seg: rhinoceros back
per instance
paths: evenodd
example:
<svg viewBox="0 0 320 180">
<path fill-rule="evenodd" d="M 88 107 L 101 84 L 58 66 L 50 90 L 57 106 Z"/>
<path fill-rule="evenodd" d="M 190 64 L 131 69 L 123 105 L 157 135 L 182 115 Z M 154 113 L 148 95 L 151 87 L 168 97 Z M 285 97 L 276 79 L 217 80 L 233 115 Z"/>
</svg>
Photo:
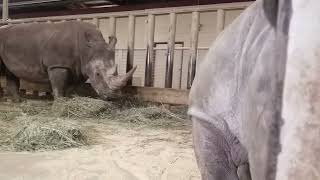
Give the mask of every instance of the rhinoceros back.
<svg viewBox="0 0 320 180">
<path fill-rule="evenodd" d="M 91 25 L 85 23 L 71 22 L 65 22 L 63 23 L 53 23 L 25 24 L 13 25 L 7 28 L 4 28 L 0 30 L 1 43 L 3 47 L 0 53 L 2 59 L 7 69 L 19 78 L 34 82 L 48 82 L 48 77 L 47 70 L 51 67 L 64 67 L 69 69 L 77 75 L 81 75 L 81 67 L 80 58 L 81 54 L 79 38 L 82 32 L 94 27 Z"/>
</svg>

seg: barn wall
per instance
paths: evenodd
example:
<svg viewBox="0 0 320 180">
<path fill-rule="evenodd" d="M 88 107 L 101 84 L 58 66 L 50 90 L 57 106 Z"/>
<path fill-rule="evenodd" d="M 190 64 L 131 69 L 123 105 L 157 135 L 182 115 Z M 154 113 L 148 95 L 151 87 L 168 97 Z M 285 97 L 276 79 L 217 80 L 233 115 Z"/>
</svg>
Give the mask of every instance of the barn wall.
<svg viewBox="0 0 320 180">
<path fill-rule="evenodd" d="M 155 15 L 155 31 L 154 35 L 155 49 L 154 86 L 164 87 L 166 67 L 167 44 L 156 44 L 159 43 L 165 43 L 168 41 L 169 29 L 169 13 L 178 10 L 176 24 L 176 35 L 175 39 L 176 43 L 176 47 L 174 59 L 173 82 L 173 88 L 182 89 L 187 89 L 188 65 L 190 59 L 191 33 L 191 23 L 193 8 L 187 7 L 191 10 L 184 10 L 184 6 L 179 8 L 168 9 L 167 13 L 159 13 Z M 228 26 L 244 9 L 247 5 L 239 7 L 239 3 L 233 3 L 238 7 L 232 8 L 232 3 L 227 5 L 222 4 L 209 6 L 207 11 L 200 11 L 200 21 L 198 47 L 199 47 L 198 52 L 197 64 L 199 64 L 205 56 L 208 49 L 219 33 L 217 26 L 218 16 L 217 9 L 224 9 L 224 19 L 223 23 L 224 27 Z M 134 65 L 138 65 L 138 68 L 134 75 L 133 85 L 140 86 L 144 86 L 147 37 L 148 32 L 147 25 L 147 15 L 151 13 L 140 14 L 138 12 L 130 12 L 127 14 L 135 14 L 135 40 L 134 44 L 135 48 L 134 53 Z M 119 73 L 121 74 L 125 73 L 126 69 L 128 36 L 128 16 L 122 16 L 116 16 L 116 34 L 118 41 L 116 48 L 116 62 L 119 67 Z M 97 25 L 101 31 L 104 38 L 108 41 L 110 29 L 109 15 L 99 14 L 100 17 L 96 18 L 92 15 L 81 17 L 81 21 L 89 22 Z M 52 22 L 58 22 L 62 20 L 57 17 L 53 17 Z M 67 20 L 80 20 L 79 17 L 74 18 L 66 17 Z M 27 20 L 23 18 L 21 22 Z M 157 12 L 157 8 L 153 11 Z M 44 21 L 42 19 L 37 21 Z"/>
</svg>

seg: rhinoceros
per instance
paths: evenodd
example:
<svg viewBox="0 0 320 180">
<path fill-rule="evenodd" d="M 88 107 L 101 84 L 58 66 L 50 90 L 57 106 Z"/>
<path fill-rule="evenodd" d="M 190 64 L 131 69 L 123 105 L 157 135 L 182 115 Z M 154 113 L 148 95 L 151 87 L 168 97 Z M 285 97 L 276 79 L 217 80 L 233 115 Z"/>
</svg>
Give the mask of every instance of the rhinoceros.
<svg viewBox="0 0 320 180">
<path fill-rule="evenodd" d="M 320 30 L 320 16 L 319 11 L 320 1 L 316 0 L 307 1 L 293 0 L 258 0 L 253 3 L 221 33 L 211 47 L 207 55 L 198 68 L 189 96 L 189 114 L 193 124 L 193 138 L 196 156 L 202 179 L 207 180 L 273 180 L 306 179 L 315 180 L 320 178 L 320 125 L 319 121 L 320 117 L 320 38 L 318 34 Z"/>
<path fill-rule="evenodd" d="M 37 23 L 9 25 L 0 28 L 0 53 L 2 69 L 6 71 L 7 85 L 8 91 L 16 100 L 18 97 L 19 79 L 37 83 L 49 83 L 51 84 L 54 97 L 65 96 L 66 89 L 72 85 L 76 85 L 82 82 L 88 81 L 100 97 L 104 99 L 108 98 L 118 90 L 125 86 L 128 80 L 132 77 L 136 67 L 132 69 L 125 75 L 118 75 L 117 70 L 117 66 L 115 63 L 115 47 L 117 40 L 114 36 L 109 37 L 109 44 L 106 43 L 101 33 L 95 25 L 83 22 L 71 21 L 70 22 L 52 23 Z"/>
</svg>

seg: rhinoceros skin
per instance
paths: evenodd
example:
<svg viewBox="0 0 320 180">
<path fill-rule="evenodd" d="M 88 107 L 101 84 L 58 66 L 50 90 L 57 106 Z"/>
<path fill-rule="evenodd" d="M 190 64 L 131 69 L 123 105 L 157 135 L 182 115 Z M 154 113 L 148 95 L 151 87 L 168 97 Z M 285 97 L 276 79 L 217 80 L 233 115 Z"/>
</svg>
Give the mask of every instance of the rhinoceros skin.
<svg viewBox="0 0 320 180">
<path fill-rule="evenodd" d="M 266 3 L 262 0 L 258 0 L 249 7 L 230 25 L 221 33 L 211 47 L 207 55 L 199 67 L 190 92 L 188 113 L 193 121 L 193 138 L 198 165 L 204 180 L 261 180 L 274 179 L 277 160 L 277 156 L 280 150 L 279 135 L 282 122 L 281 115 L 282 96 L 286 58 L 278 58 L 284 53 L 286 49 L 276 49 L 283 43 L 285 38 L 279 35 L 276 28 L 277 18 L 274 14 L 267 14 L 277 12 L 275 5 Z"/>
<path fill-rule="evenodd" d="M 117 68 L 115 64 L 115 45 L 118 40 L 114 37 L 109 37 L 109 44 L 106 43 L 100 31 L 93 25 L 86 22 L 75 22 L 47 23 L 37 23 L 10 25 L 0 28 L 0 53 L 2 69 L 6 71 L 8 91 L 16 98 L 18 98 L 19 79 L 37 83 L 50 83 L 52 87 L 54 97 L 65 96 L 66 88 L 89 80 L 92 86 L 95 90 L 102 98 L 106 98 L 126 85 L 127 80 L 132 77 L 135 68 L 123 76 L 117 76 Z"/>
</svg>

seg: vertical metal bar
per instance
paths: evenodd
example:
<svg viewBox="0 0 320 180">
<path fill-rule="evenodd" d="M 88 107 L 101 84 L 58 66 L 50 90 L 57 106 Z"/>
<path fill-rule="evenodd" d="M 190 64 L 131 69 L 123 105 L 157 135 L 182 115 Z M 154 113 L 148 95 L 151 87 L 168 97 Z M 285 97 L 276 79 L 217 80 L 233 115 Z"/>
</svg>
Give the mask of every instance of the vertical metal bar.
<svg viewBox="0 0 320 180">
<path fill-rule="evenodd" d="M 175 43 L 176 25 L 176 14 L 174 13 L 170 13 L 170 17 L 169 34 L 168 43 L 167 56 L 166 69 L 165 84 L 165 88 L 172 88 L 173 67 L 174 55 L 175 47 Z"/>
<path fill-rule="evenodd" d="M 153 79 L 152 74 L 153 76 L 154 60 L 154 40 L 155 22 L 155 17 L 153 14 L 149 14 L 148 17 L 148 32 L 147 51 L 146 65 L 145 74 L 145 86 L 149 86 L 149 87 L 153 85 Z"/>
<path fill-rule="evenodd" d="M 99 19 L 97 18 L 93 18 L 93 22 L 99 29 Z"/>
<path fill-rule="evenodd" d="M 2 5 L 3 9 L 2 10 L 2 19 L 3 21 L 7 21 L 9 16 L 9 13 L 8 0 L 3 0 L 2 3 L 3 1 Z"/>
<path fill-rule="evenodd" d="M 219 33 L 223 31 L 225 23 L 225 11 L 222 9 L 218 9 L 217 14 L 217 19 L 216 32 Z"/>
<path fill-rule="evenodd" d="M 109 22 L 109 36 L 115 36 L 116 34 L 116 21 L 115 17 L 110 17 Z"/>
<path fill-rule="evenodd" d="M 183 68 L 184 56 L 184 51 L 182 48 L 181 53 L 181 59 L 180 70 L 180 74 L 179 78 L 180 76 L 179 83 L 179 89 L 181 89 L 182 85 L 182 77 L 183 73 L 182 75 Z"/>
<path fill-rule="evenodd" d="M 187 87 L 190 88 L 191 88 L 193 80 L 194 80 L 196 68 L 197 49 L 198 45 L 199 26 L 199 22 L 200 16 L 199 12 L 193 12 L 192 15 L 191 40 L 191 54 L 189 63 L 188 74 L 188 82 Z"/>
<path fill-rule="evenodd" d="M 127 61 L 126 72 L 130 71 L 133 67 L 134 51 L 135 32 L 135 16 L 131 15 L 129 15 L 128 28 L 129 33 L 128 34 L 128 44 L 127 57 Z M 132 85 L 132 80 L 130 80 L 129 82 L 128 80 L 128 85 Z"/>
</svg>

